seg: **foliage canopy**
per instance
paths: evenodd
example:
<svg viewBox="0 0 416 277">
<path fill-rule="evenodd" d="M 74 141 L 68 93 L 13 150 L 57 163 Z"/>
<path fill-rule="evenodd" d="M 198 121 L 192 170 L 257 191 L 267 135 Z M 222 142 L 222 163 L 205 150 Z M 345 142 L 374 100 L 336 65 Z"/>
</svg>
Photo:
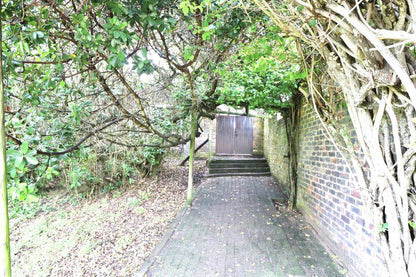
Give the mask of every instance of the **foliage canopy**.
<svg viewBox="0 0 416 277">
<path fill-rule="evenodd" d="M 98 1 L 4 1 L 2 16 L 4 20 L 2 49 L 4 53 L 6 112 L 6 134 L 8 138 L 8 177 L 12 199 L 36 201 L 37 189 L 64 175 L 68 187 L 76 189 L 81 186 L 100 183 L 104 179 L 118 179 L 118 174 L 125 176 L 126 181 L 137 169 L 145 174 L 155 169 L 162 159 L 166 149 L 190 141 L 191 111 L 195 111 L 196 121 L 203 116 L 211 116 L 217 105 L 215 98 L 218 80 L 215 70 L 218 64 L 223 61 L 236 49 L 248 41 L 247 31 L 261 13 L 244 11 L 239 1 L 177 1 L 169 0 L 147 1 Z M 115 155 L 124 161 L 117 174 L 108 163 Z M 254 20 L 247 20 L 247 14 Z"/>
<path fill-rule="evenodd" d="M 283 38 L 279 36 L 280 29 L 275 27 L 267 26 L 260 29 L 256 25 L 253 32 L 256 36 L 254 39 L 239 49 L 238 52 L 221 64 L 217 71 L 221 77 L 222 81 L 218 91 L 218 103 L 250 108 L 251 109 L 263 109 L 272 114 L 279 110 L 282 110 L 292 105 L 291 100 L 292 95 L 296 92 L 300 83 L 306 76 L 301 67 L 301 61 L 296 52 L 296 45 L 294 40 L 290 38 Z"/>
</svg>

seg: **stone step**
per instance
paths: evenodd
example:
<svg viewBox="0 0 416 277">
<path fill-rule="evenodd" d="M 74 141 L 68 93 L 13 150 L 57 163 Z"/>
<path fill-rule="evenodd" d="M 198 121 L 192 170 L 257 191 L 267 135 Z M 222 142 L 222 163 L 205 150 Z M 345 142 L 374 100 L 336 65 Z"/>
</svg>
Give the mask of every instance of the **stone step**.
<svg viewBox="0 0 416 277">
<path fill-rule="evenodd" d="M 235 164 L 244 164 L 261 163 L 267 163 L 267 160 L 263 158 L 256 158 L 232 159 L 214 159 L 216 158 L 212 159 L 210 163 L 213 164 L 228 164 L 226 163 Z"/>
<path fill-rule="evenodd" d="M 272 174 L 269 172 L 261 172 L 249 173 L 245 172 L 247 173 L 219 173 L 209 174 L 205 175 L 206 178 L 221 177 L 238 176 L 256 177 L 257 176 L 269 176 Z"/>
<path fill-rule="evenodd" d="M 270 172 L 270 170 L 268 166 L 266 167 L 253 167 L 249 168 L 231 167 L 232 168 L 227 167 L 221 168 L 223 167 L 217 168 L 209 168 L 209 172 L 210 174 L 219 173 L 246 173 L 265 172 Z"/>
<path fill-rule="evenodd" d="M 215 156 L 208 165 L 209 169 L 209 174 L 205 177 L 214 177 L 237 176 L 270 176 L 270 169 L 266 159 L 262 157 L 244 156 Z"/>
<path fill-rule="evenodd" d="M 264 162 L 258 163 L 260 162 L 246 163 L 212 163 L 212 161 L 209 165 L 209 168 L 256 168 L 267 167 L 268 169 L 268 165 L 267 162 L 262 163 Z"/>
</svg>

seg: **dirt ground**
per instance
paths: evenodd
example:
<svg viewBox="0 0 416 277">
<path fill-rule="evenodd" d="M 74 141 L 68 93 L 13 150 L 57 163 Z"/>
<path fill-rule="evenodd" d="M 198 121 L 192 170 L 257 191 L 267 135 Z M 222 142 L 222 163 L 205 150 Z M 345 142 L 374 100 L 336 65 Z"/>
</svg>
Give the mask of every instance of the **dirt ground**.
<svg viewBox="0 0 416 277">
<path fill-rule="evenodd" d="M 133 185 L 88 200 L 72 201 L 67 192 L 63 190 L 51 192 L 47 197 L 42 198 L 42 204 L 48 208 L 41 212 L 31 219 L 12 219 L 10 223 L 11 232 L 12 268 L 14 276 L 130 276 L 137 272 L 143 262 L 162 237 L 166 229 L 179 210 L 185 204 L 187 180 L 187 167 L 177 166 L 178 160 L 170 158 L 163 163 L 157 176 L 144 179 Z M 205 161 L 196 161 L 196 186 L 205 173 Z"/>
</svg>

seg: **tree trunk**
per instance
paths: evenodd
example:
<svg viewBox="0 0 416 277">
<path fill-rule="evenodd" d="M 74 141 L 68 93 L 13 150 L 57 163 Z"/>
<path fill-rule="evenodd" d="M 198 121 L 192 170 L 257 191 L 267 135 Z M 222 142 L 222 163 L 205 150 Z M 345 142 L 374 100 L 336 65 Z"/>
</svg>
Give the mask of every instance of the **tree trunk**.
<svg viewBox="0 0 416 277">
<path fill-rule="evenodd" d="M 1 199 L 0 212 L 0 221 L 1 226 L 0 235 L 2 236 L 1 241 L 1 268 L 2 276 L 11 276 L 11 263 L 10 252 L 9 229 L 8 209 L 7 188 L 6 160 L 6 146 L 5 129 L 4 106 L 4 94 L 3 77 L 2 54 L 2 36 L 1 17 L 0 20 L 0 122 L 1 126 L 0 131 L 0 149 L 1 153 L 0 168 L 0 178 L 1 182 L 0 187 L 0 195 Z M 0 0 L 0 11 L 2 8 L 2 3 Z"/>
<path fill-rule="evenodd" d="M 194 109 L 191 114 L 191 131 L 189 160 L 189 168 L 188 179 L 187 198 L 187 202 L 186 200 L 187 205 L 191 205 L 192 204 L 193 196 L 193 173 L 194 155 L 195 141 L 195 137 L 197 126 L 197 117 L 196 112 Z"/>
<path fill-rule="evenodd" d="M 289 199 L 289 203 L 288 207 L 293 210 L 296 206 L 297 194 L 297 160 L 298 138 L 299 117 L 301 94 L 297 94 L 293 96 L 293 106 L 289 110 L 284 116 L 286 124 L 286 130 L 288 143 L 289 157 L 289 172 L 290 184 Z"/>
</svg>

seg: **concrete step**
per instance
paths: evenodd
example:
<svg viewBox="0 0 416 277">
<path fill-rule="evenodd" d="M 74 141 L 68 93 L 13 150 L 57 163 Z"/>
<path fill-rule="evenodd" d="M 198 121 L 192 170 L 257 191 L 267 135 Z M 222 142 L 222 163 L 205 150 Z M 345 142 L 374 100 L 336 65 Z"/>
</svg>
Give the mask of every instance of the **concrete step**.
<svg viewBox="0 0 416 277">
<path fill-rule="evenodd" d="M 221 177 L 238 176 L 256 177 L 257 176 L 269 176 L 272 174 L 269 172 L 257 172 L 253 173 L 221 173 L 209 174 L 205 175 L 206 178 Z"/>
<path fill-rule="evenodd" d="M 247 168 L 264 167 L 268 167 L 268 166 L 267 162 L 263 163 L 253 162 L 255 163 L 211 163 L 209 164 L 209 168 Z"/>
<path fill-rule="evenodd" d="M 263 158 L 253 158 L 247 159 L 249 158 L 239 159 L 217 159 L 213 158 L 211 161 L 211 164 L 228 164 L 226 163 L 233 164 L 243 164 L 262 163 L 267 163 L 267 160 Z"/>
<path fill-rule="evenodd" d="M 209 168 L 209 172 L 210 174 L 219 173 L 246 173 L 265 172 L 270 172 L 270 170 L 268 166 L 266 167 L 253 167 L 247 168 L 235 167 L 229 168 L 231 167 L 227 167 L 221 168 L 223 167 L 217 168 Z"/>
<path fill-rule="evenodd" d="M 244 156 L 215 156 L 208 165 L 209 169 L 209 174 L 205 177 L 212 177 L 235 176 L 270 176 L 270 169 L 266 159 L 262 157 Z"/>
</svg>

